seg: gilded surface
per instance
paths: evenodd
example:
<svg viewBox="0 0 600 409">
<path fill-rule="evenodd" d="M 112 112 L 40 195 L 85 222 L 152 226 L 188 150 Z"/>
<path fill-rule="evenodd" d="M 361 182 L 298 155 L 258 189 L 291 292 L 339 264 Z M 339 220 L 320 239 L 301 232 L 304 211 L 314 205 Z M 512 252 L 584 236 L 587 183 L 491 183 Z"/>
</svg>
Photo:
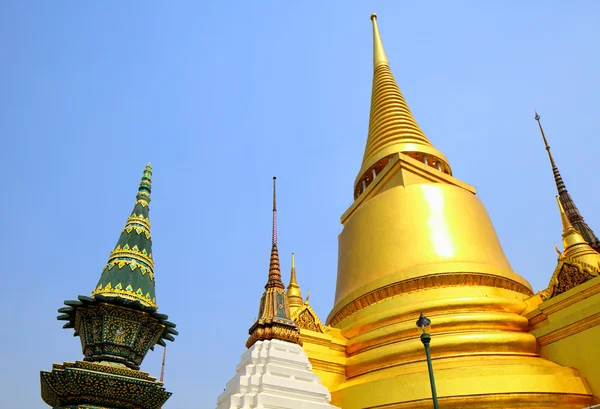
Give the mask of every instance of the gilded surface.
<svg viewBox="0 0 600 409">
<path fill-rule="evenodd" d="M 591 274 L 584 270 L 580 270 L 576 265 L 563 264 L 561 271 L 558 276 L 557 280 L 558 282 L 554 289 L 553 295 L 557 295 L 569 290 L 593 278 Z"/>
<path fill-rule="evenodd" d="M 315 312 L 312 308 L 308 303 L 307 300 L 300 308 L 296 310 L 292 316 L 293 320 L 299 328 L 308 330 L 320 333 L 328 333 L 329 328 L 323 325 L 321 321 Z"/>
<path fill-rule="evenodd" d="M 515 282 L 523 293 L 532 294 L 529 283 L 513 271 L 502 249 L 491 221 L 481 201 L 470 192 L 457 186 L 443 183 L 423 183 L 401 184 L 400 180 L 392 178 L 383 191 L 362 204 L 346 221 L 342 232 L 339 237 L 338 272 L 334 310 L 327 321 L 348 304 L 378 289 L 408 280 L 440 274 L 470 274 L 497 277 L 499 281 Z M 403 177 L 402 166 L 400 162 L 400 172 Z M 410 157 L 404 161 L 413 161 Z"/>
<path fill-rule="evenodd" d="M 424 350 L 415 327 L 416 320 L 422 312 L 432 320 L 431 352 L 440 407 L 471 408 L 580 408 L 592 403 L 592 395 L 585 381 L 577 371 L 540 358 L 537 339 L 531 334 L 529 320 L 521 314 L 528 308 L 525 300 L 533 295 L 529 283 L 512 269 L 503 251 L 487 212 L 471 187 L 452 176 L 444 156 L 433 147 L 416 124 L 391 74 L 381 44 L 378 28 L 375 23 L 374 78 L 369 135 L 358 182 L 384 157 L 388 161 L 372 173 L 372 179 L 342 218 L 344 228 L 339 237 L 339 256 L 335 303 L 327 322 L 345 339 L 345 372 L 342 377 L 334 369 L 333 352 L 319 347 L 318 340 L 326 337 L 314 332 L 306 348 L 311 361 L 319 362 L 332 393 L 332 404 L 346 409 L 427 407 L 431 404 L 431 392 Z"/>
<path fill-rule="evenodd" d="M 439 162 L 440 170 L 446 173 L 452 174 L 448 162 L 444 155 L 436 149 L 422 131 L 413 116 L 391 72 L 379 33 L 375 15 L 373 15 L 374 51 L 374 71 L 368 136 L 361 168 L 355 182 L 355 187 L 359 187 L 362 180 L 370 177 L 369 170 L 378 162 L 393 153 L 405 153 L 412 152 L 429 155 L 431 161 L 430 165 L 436 170 Z"/>
<path fill-rule="evenodd" d="M 287 294 L 288 302 L 292 311 L 294 309 L 303 306 L 301 290 L 297 282 L 296 274 L 295 259 L 294 253 L 292 253 L 291 266 L 290 276 L 290 280 L 289 284 L 287 288 Z"/>
<path fill-rule="evenodd" d="M 586 282 L 600 274 L 600 254 L 595 251 L 575 228 L 570 221 L 559 197 L 557 197 L 557 202 L 563 226 L 563 232 L 562 237 L 563 241 L 564 251 L 559 253 L 558 264 L 551 278 L 548 288 L 541 293 L 542 300 L 546 300 L 570 290 Z"/>
<path fill-rule="evenodd" d="M 597 341 L 600 336 L 600 277 L 596 276 L 566 291 L 548 298 L 541 302 L 534 300 L 535 308 L 526 315 L 532 327 L 531 333 L 535 336 L 541 348 L 540 352 L 543 357 L 559 364 L 574 368 L 584 377 L 595 396 L 595 403 L 600 404 L 600 373 L 597 369 L 600 365 L 600 354 L 598 354 Z"/>
<path fill-rule="evenodd" d="M 324 332 L 317 325 L 315 318 L 308 310 L 305 310 L 300 313 L 296 322 L 300 328 L 303 328 L 318 332 Z"/>
</svg>

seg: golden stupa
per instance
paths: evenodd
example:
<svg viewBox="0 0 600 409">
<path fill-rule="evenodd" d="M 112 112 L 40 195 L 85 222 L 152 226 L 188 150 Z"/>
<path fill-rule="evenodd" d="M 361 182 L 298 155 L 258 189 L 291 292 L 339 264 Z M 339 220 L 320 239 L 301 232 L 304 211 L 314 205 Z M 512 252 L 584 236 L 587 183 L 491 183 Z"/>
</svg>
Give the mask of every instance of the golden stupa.
<svg viewBox="0 0 600 409">
<path fill-rule="evenodd" d="M 502 249 L 492 223 L 474 188 L 453 176 L 449 161 L 433 145 L 416 122 L 391 72 L 378 29 L 376 16 L 372 15 L 374 39 L 374 73 L 369 128 L 365 152 L 354 186 L 354 202 L 342 216 L 343 231 L 339 236 L 338 272 L 334 305 L 324 325 L 307 301 L 303 302 L 294 266 L 288 292 L 292 317 L 301 329 L 303 344 L 315 371 L 332 393 L 332 404 L 345 409 L 431 408 L 431 393 L 424 350 L 414 323 L 421 312 L 433 321 L 431 350 L 440 408 L 583 408 L 592 404 L 599 392 L 590 387 L 588 377 L 575 368 L 578 361 L 560 343 L 575 332 L 551 340 L 554 350 L 545 349 L 535 334 L 550 327 L 553 334 L 576 322 L 575 317 L 560 325 L 548 317 L 559 308 L 545 310 L 545 305 L 573 300 L 571 307 L 579 302 L 572 286 L 554 299 L 549 292 L 558 278 L 554 276 L 548 290 L 534 295 L 529 283 L 512 269 Z M 559 256 L 559 264 L 572 259 L 570 266 L 587 266 L 593 279 L 581 285 L 598 290 L 595 296 L 600 297 L 600 283 L 597 279 L 598 255 L 569 223 L 565 228 L 565 253 Z M 598 362 L 600 352 L 594 352 L 594 342 L 588 336 L 591 362 Z M 600 299 L 589 310 L 600 317 Z M 569 221 L 561 209 L 564 224 Z"/>
</svg>

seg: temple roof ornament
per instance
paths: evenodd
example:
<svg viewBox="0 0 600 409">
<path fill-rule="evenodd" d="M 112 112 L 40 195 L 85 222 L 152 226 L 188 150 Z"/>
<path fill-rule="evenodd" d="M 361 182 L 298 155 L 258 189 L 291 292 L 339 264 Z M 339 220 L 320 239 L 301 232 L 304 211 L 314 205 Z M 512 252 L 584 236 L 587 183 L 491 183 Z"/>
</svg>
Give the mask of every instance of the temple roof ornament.
<svg viewBox="0 0 600 409">
<path fill-rule="evenodd" d="M 584 238 L 574 227 L 568 217 L 558 195 L 556 198 L 560 214 L 563 227 L 563 231 L 562 238 L 564 249 L 562 253 L 559 252 L 558 262 L 547 289 L 541 293 L 543 299 L 548 299 L 567 291 L 599 275 L 600 275 L 600 254 L 589 245 Z"/>
<path fill-rule="evenodd" d="M 249 338 L 245 346 L 249 348 L 255 343 L 260 340 L 269 340 L 278 339 L 283 341 L 287 341 L 302 345 L 299 333 L 299 329 L 291 318 L 288 300 L 284 285 L 281 279 L 281 275 L 277 244 L 276 203 L 276 177 L 273 177 L 273 213 L 272 244 L 268 280 L 265 286 L 265 291 L 262 296 L 260 302 L 258 318 L 254 323 L 249 330 Z"/>
<path fill-rule="evenodd" d="M 560 173 L 557 167 L 553 157 L 540 120 L 540 115 L 535 111 L 535 119 L 538 124 L 552 168 L 557 189 L 561 203 L 569 219 L 573 226 L 581 235 L 590 246 L 596 251 L 600 251 L 600 241 L 598 238 L 584 220 L 567 189 Z"/>
<path fill-rule="evenodd" d="M 287 288 L 287 295 L 289 304 L 291 308 L 299 307 L 303 305 L 303 301 L 300 287 L 297 282 L 296 274 L 295 261 L 295 256 L 292 252 L 291 265 L 290 280 L 289 284 Z"/>
<path fill-rule="evenodd" d="M 373 53 L 374 74 L 373 80 L 370 117 L 368 135 L 362 165 L 355 182 L 355 198 L 357 194 L 356 189 L 360 190 L 363 179 L 368 185 L 373 177 L 373 168 L 376 174 L 384 164 L 389 155 L 400 152 L 407 154 L 447 174 L 452 174 L 448 161 L 443 154 L 434 147 L 419 126 L 413 116 L 391 72 L 378 28 L 376 14 L 372 14 L 374 48 Z"/>
</svg>

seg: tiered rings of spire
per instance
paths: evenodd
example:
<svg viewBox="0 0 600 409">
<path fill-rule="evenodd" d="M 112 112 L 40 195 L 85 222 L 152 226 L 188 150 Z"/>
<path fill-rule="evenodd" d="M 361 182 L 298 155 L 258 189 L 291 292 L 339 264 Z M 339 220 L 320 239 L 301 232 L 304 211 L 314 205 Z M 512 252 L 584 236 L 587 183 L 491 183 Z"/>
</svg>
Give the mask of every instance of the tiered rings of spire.
<svg viewBox="0 0 600 409">
<path fill-rule="evenodd" d="M 156 302 L 154 276 L 154 264 L 152 256 L 152 242 L 150 230 L 149 209 L 151 186 L 152 168 L 150 162 L 145 167 L 136 198 L 137 199 L 132 212 L 128 218 L 116 246 L 112 251 L 98 283 L 91 295 L 101 294 L 108 297 L 120 297 L 139 301 L 144 305 L 156 307 Z"/>
<path fill-rule="evenodd" d="M 415 120 L 391 72 L 378 29 L 376 16 L 374 13 L 371 17 L 373 24 L 374 50 L 374 71 L 368 136 L 361 168 L 356 179 L 354 195 L 356 199 L 387 164 L 390 155 L 400 152 L 408 155 L 422 162 L 427 166 L 432 167 L 447 174 L 452 174 L 448 161 L 442 153 L 434 148 Z"/>
</svg>

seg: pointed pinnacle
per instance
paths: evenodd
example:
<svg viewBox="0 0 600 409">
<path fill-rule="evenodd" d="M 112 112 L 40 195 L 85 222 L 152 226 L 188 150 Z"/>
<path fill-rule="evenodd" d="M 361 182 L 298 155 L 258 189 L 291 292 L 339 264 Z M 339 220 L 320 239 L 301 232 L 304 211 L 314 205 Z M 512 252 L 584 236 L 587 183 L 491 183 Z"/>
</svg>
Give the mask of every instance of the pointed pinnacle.
<svg viewBox="0 0 600 409">
<path fill-rule="evenodd" d="M 573 228 L 572 224 L 567 216 L 563 206 L 559 198 L 559 196 L 556 196 L 557 203 L 558 205 L 561 218 L 561 220 L 563 227 L 563 232 L 566 234 L 569 229 L 573 229 Z"/>
<path fill-rule="evenodd" d="M 152 167 L 149 162 L 145 167 L 143 174 L 142 179 L 140 183 L 137 196 L 136 195 L 137 200 L 143 200 L 149 203 L 151 199 L 150 197 L 151 189 Z"/>
<path fill-rule="evenodd" d="M 377 17 L 375 13 L 371 14 L 371 19 L 373 23 L 373 33 L 374 45 L 373 49 L 374 67 L 383 64 L 388 64 L 388 62 L 378 28 L 377 21 Z"/>
<path fill-rule="evenodd" d="M 273 180 L 273 211 L 272 232 L 272 245 L 275 246 L 277 245 L 277 221 L 276 212 L 277 214 L 276 205 L 276 178 L 274 175 Z"/>
</svg>

